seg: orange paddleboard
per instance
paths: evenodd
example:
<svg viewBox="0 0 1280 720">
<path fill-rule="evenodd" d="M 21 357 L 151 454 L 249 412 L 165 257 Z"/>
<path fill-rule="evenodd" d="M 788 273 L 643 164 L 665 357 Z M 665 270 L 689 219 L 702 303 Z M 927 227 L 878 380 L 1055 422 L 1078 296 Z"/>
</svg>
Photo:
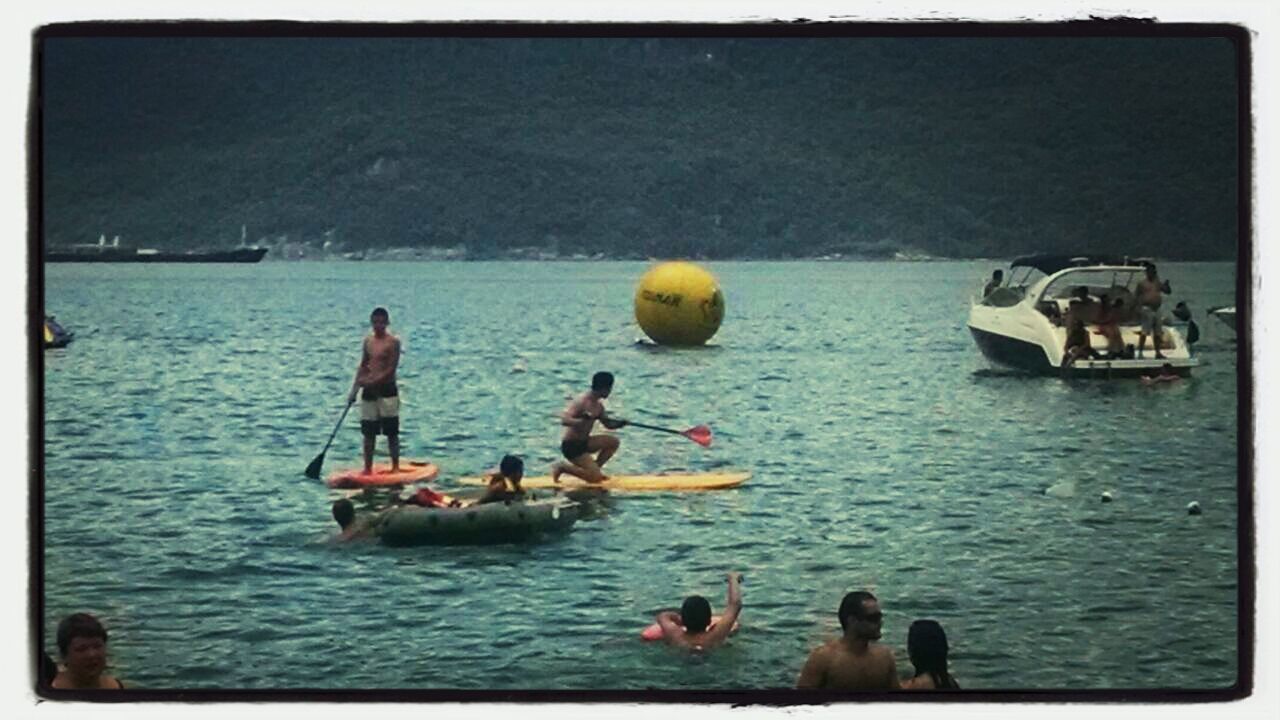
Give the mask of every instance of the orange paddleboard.
<svg viewBox="0 0 1280 720">
<path fill-rule="evenodd" d="M 401 486 L 422 481 L 429 481 L 438 476 L 439 468 L 430 462 L 402 461 L 399 471 L 392 473 L 390 463 L 374 463 L 373 473 L 365 474 L 362 467 L 340 470 L 333 473 L 326 479 L 327 487 L 341 489 L 357 489 L 373 487 L 386 487 Z"/>
</svg>

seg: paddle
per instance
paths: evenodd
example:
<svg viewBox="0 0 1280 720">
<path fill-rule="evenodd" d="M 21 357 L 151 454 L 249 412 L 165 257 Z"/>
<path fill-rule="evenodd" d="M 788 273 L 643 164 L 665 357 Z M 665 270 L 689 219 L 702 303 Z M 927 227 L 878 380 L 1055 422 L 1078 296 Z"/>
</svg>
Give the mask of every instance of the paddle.
<svg viewBox="0 0 1280 720">
<path fill-rule="evenodd" d="M 710 447 L 712 440 L 712 433 L 710 428 L 705 425 L 699 425 L 683 431 L 645 424 L 627 420 L 623 420 L 628 425 L 673 434 L 681 435 L 704 447 Z"/>
<path fill-rule="evenodd" d="M 345 407 L 339 420 L 320 454 L 307 466 L 304 472 L 305 476 L 311 479 L 319 479 L 321 468 L 325 455 L 342 424 L 354 400 L 349 400 Z"/>
</svg>

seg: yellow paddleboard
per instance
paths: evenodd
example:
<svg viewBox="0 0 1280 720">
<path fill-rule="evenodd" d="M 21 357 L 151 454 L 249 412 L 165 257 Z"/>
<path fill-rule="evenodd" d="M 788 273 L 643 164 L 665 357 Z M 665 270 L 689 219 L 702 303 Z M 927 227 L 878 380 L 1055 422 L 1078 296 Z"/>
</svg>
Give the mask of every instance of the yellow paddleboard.
<svg viewBox="0 0 1280 720">
<path fill-rule="evenodd" d="M 526 477 L 521 480 L 521 487 L 527 489 L 541 489 L 560 488 L 568 490 L 587 488 L 596 488 L 614 491 L 697 491 L 736 488 L 752 476 L 749 472 L 733 473 L 696 473 L 645 475 L 614 475 L 602 483 L 592 484 L 566 474 L 561 476 L 560 483 L 554 483 L 549 476 Z M 457 481 L 469 485 L 487 485 L 487 477 L 465 477 Z"/>
</svg>

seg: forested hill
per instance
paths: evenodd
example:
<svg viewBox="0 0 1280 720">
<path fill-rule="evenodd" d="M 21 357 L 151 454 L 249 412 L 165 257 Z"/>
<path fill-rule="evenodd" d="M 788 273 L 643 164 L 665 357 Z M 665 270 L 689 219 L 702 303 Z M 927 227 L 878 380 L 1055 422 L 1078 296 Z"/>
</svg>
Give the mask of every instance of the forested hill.
<svg viewBox="0 0 1280 720">
<path fill-rule="evenodd" d="M 1237 223 L 1237 93 L 1232 42 L 1213 38 L 1108 39 L 882 38 L 381 39 L 51 38 L 42 45 L 45 246 L 96 241 L 100 234 L 163 250 L 235 245 L 245 225 L 250 243 L 306 242 L 355 250 L 404 246 L 465 247 L 469 257 L 494 257 L 516 247 L 542 247 L 561 255 L 746 257 L 883 256 L 902 250 L 952 257 L 1003 257 L 1026 252 L 1122 251 L 1174 259 L 1235 259 Z"/>
</svg>

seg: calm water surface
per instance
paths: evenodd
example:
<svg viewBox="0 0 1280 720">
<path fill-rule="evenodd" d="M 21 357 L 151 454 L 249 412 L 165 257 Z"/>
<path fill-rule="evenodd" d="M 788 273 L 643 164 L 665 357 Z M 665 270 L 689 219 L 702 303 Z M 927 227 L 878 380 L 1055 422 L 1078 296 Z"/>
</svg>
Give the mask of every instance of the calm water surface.
<svg viewBox="0 0 1280 720">
<path fill-rule="evenodd" d="M 708 263 L 726 292 L 726 321 L 710 348 L 678 351 L 637 346 L 631 296 L 645 263 L 265 263 L 254 266 L 46 266 L 46 307 L 78 335 L 70 348 L 45 353 L 45 626 L 50 638 L 60 616 L 85 609 L 106 619 L 115 671 L 133 686 L 172 688 L 768 688 L 792 686 L 809 650 L 839 632 L 835 611 L 846 590 L 871 587 L 885 608 L 884 641 L 896 648 L 904 674 L 906 631 L 913 618 L 936 617 L 949 632 L 953 671 L 966 688 L 1227 687 L 1237 676 L 1236 344 L 1229 329 L 1200 315 L 1202 366 L 1190 381 L 1167 386 L 1031 378 L 991 369 L 964 328 L 970 298 L 996 265 L 988 263 Z M 673 436 L 626 428 L 614 472 L 748 468 L 755 476 L 740 489 L 714 493 L 616 496 L 565 536 L 529 545 L 393 549 L 374 544 L 329 546 L 331 490 L 301 476 L 341 412 L 371 307 L 385 304 L 406 348 L 401 364 L 404 454 L 439 463 L 443 487 L 516 451 L 536 470 L 557 458 L 558 428 L 553 416 L 601 368 L 619 376 L 610 408 L 623 416 L 681 427 L 706 422 L 717 436 L 709 451 Z M 745 572 L 743 629 L 723 650 L 694 660 L 635 640 L 654 613 L 696 592 L 723 606 L 725 571 Z M 1168 264 L 1161 271 L 1195 310 L 1233 302 L 1233 264 Z M 354 412 L 326 456 L 325 471 L 358 463 L 360 438 Z M 1186 515 L 1193 499 L 1205 514 Z"/>
</svg>

